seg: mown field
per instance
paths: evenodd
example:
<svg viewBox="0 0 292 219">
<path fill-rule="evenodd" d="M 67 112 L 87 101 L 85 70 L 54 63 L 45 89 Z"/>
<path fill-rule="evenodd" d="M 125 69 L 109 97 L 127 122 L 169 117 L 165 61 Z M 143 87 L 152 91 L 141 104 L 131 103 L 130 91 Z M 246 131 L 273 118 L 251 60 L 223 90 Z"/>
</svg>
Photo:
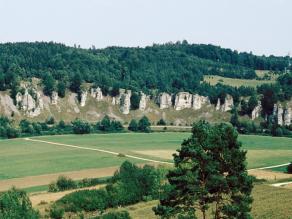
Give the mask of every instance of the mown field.
<svg viewBox="0 0 292 219">
<path fill-rule="evenodd" d="M 204 76 L 204 81 L 211 84 L 211 85 L 215 85 L 218 83 L 225 84 L 223 85 L 228 85 L 236 87 L 245 86 L 256 87 L 263 84 L 268 83 L 275 83 L 275 81 L 274 79 L 268 80 L 257 80 L 251 79 L 253 80 L 244 79 L 240 79 L 230 78 L 218 76 L 210 76 L 206 75 L 208 76 Z"/>
<path fill-rule="evenodd" d="M 14 140 L 6 140 L 0 141 L 0 180 L 45 174 L 88 169 L 89 168 L 103 168 L 107 167 L 118 166 L 126 159 L 136 163 L 145 163 L 145 161 L 113 155 L 96 151 L 92 151 L 66 147 L 44 143 L 27 141 L 23 139 L 16 139 Z M 176 149 L 180 147 L 181 142 L 191 134 L 187 133 L 159 133 L 143 134 L 127 133 L 125 134 L 102 134 L 82 135 L 48 136 L 32 138 L 47 141 L 68 144 L 84 147 L 108 150 L 124 154 L 135 155 L 144 158 L 148 158 L 163 161 L 172 161 L 172 155 Z M 239 138 L 243 144 L 243 148 L 248 151 L 248 168 L 253 168 L 286 163 L 291 161 L 292 153 L 292 139 L 257 136 L 240 136 Z"/>
</svg>

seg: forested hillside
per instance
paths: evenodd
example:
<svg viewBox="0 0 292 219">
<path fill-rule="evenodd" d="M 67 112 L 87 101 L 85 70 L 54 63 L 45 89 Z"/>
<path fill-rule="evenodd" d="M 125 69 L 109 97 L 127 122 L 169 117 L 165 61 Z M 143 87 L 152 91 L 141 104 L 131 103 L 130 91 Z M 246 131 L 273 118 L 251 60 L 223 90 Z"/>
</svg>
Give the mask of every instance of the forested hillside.
<svg viewBox="0 0 292 219">
<path fill-rule="evenodd" d="M 56 83 L 61 82 L 61 86 L 70 88 L 70 82 L 77 78 L 84 82 L 89 82 L 94 83 L 104 89 L 110 87 L 120 87 L 143 91 L 156 90 L 174 92 L 182 90 L 195 92 L 201 90 L 200 85 L 203 75 L 218 75 L 233 78 L 244 78 L 249 79 L 256 78 L 255 69 L 281 71 L 287 67 L 289 61 L 288 57 L 273 57 L 257 56 L 246 53 L 241 53 L 211 45 L 192 45 L 185 42 L 170 43 L 161 45 L 155 45 L 144 48 L 133 48 L 111 47 L 104 49 L 85 49 L 69 47 L 62 44 L 38 42 L 34 43 L 9 43 L 0 45 L 0 89 L 3 90 L 14 88 L 20 80 L 24 80 L 35 77 L 47 80 L 47 75 L 52 76 Z"/>
</svg>

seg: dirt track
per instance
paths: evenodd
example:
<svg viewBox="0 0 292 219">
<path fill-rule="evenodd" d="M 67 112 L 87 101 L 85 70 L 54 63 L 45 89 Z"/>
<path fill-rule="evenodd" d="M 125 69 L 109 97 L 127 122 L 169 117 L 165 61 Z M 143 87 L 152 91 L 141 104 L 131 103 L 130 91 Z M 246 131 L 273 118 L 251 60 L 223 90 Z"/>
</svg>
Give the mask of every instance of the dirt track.
<svg viewBox="0 0 292 219">
<path fill-rule="evenodd" d="M 30 176 L 21 178 L 17 178 L 5 180 L 1 180 L 0 183 L 0 191 L 4 191 L 9 189 L 13 186 L 15 186 L 18 188 L 25 188 L 37 186 L 42 185 L 47 185 L 51 182 L 56 180 L 60 175 L 64 175 L 69 177 L 75 180 L 77 180 L 85 178 L 98 178 L 103 177 L 112 176 L 118 168 L 119 167 L 107 167 L 109 168 L 89 169 L 77 171 L 63 172 L 58 173 L 41 175 L 35 176 Z"/>
</svg>

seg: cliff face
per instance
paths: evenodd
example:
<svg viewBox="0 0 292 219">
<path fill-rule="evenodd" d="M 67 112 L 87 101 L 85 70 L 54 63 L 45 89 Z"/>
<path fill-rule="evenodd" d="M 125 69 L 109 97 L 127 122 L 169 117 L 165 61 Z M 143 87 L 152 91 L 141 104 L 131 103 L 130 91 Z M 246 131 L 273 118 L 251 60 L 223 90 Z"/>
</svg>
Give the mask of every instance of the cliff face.
<svg viewBox="0 0 292 219">
<path fill-rule="evenodd" d="M 55 90 L 50 97 L 44 95 L 41 88 L 35 86 L 25 85 L 21 93 L 17 93 L 13 101 L 8 92 L 0 92 L 0 114 L 19 120 L 26 118 L 34 120 L 43 121 L 51 115 L 57 120 L 73 121 L 76 117 L 93 122 L 98 121 L 106 115 L 121 121 L 128 122 L 133 118 L 140 118 L 145 115 L 155 122 L 162 118 L 170 123 L 182 125 L 190 124 L 201 119 L 217 122 L 230 120 L 230 111 L 234 105 L 232 96 L 227 95 L 222 105 L 219 98 L 216 106 L 211 104 L 208 97 L 198 95 L 185 92 L 180 92 L 175 95 L 165 93 L 161 93 L 156 96 L 151 98 L 142 92 L 140 92 L 140 97 L 139 108 L 136 110 L 131 110 L 131 98 L 132 94 L 131 90 L 120 89 L 117 97 L 104 96 L 100 88 L 86 88 L 78 95 L 67 90 L 66 97 L 60 98 Z M 274 110 L 275 121 L 280 125 L 291 125 L 291 104 L 286 105 L 276 104 Z M 255 119 L 260 116 L 262 108 L 259 102 L 252 112 L 251 119 Z"/>
</svg>

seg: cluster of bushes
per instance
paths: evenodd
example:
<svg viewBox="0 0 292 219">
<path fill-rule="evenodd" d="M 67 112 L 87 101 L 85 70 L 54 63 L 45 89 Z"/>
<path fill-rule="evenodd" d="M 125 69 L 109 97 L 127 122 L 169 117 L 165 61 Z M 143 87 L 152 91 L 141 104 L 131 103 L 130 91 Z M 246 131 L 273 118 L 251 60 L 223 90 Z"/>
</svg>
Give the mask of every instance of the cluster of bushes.
<svg viewBox="0 0 292 219">
<path fill-rule="evenodd" d="M 106 115 L 101 121 L 94 124 L 89 123 L 86 121 L 80 119 L 76 119 L 70 123 L 66 123 L 62 120 L 56 123 L 53 117 L 49 117 L 45 122 L 32 122 L 28 120 L 24 119 L 19 122 L 19 124 L 15 124 L 15 121 L 11 120 L 4 116 L 0 116 L 0 138 L 12 138 L 29 136 L 44 135 L 67 134 L 86 134 L 90 133 L 113 132 L 120 132 L 124 130 L 124 128 L 120 121 L 112 120 Z"/>
<path fill-rule="evenodd" d="M 128 127 L 129 132 L 130 131 L 137 132 L 151 132 L 151 124 L 149 120 L 146 116 L 143 116 L 138 122 L 134 119 L 132 119 Z"/>
<path fill-rule="evenodd" d="M 105 189 L 91 190 L 83 190 L 72 193 L 65 196 L 57 202 L 57 205 L 62 207 L 66 211 L 70 212 L 91 211 L 98 211 L 102 213 L 108 208 L 130 205 L 143 200 L 150 200 L 159 198 L 163 187 L 162 182 L 165 176 L 165 171 L 147 165 L 141 168 L 127 161 L 125 161 L 121 166 L 119 171 L 111 178 Z"/>
<path fill-rule="evenodd" d="M 51 192 L 56 192 L 68 190 L 72 189 L 88 187 L 98 185 L 106 182 L 106 180 L 95 178 L 85 178 L 80 181 L 73 181 L 72 179 L 65 176 L 59 176 L 56 182 L 51 182 L 49 185 L 48 191 Z"/>
<path fill-rule="evenodd" d="M 13 188 L 6 192 L 0 193 L 0 218 L 7 219 L 39 219 L 40 217 L 39 212 L 33 209 L 29 198 L 26 192 Z"/>
</svg>

